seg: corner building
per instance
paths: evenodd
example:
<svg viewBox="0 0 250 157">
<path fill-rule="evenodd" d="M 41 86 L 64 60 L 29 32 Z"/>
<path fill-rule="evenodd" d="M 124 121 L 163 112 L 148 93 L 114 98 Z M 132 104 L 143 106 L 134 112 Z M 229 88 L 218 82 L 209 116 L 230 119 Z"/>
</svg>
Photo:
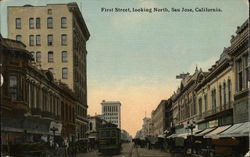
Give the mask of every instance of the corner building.
<svg viewBox="0 0 250 157">
<path fill-rule="evenodd" d="M 74 117 L 75 103 L 76 99 L 72 91 L 71 91 L 65 83 L 55 81 L 51 72 L 47 70 L 40 70 L 36 67 L 32 65 L 32 54 L 26 50 L 24 44 L 18 41 L 2 38 L 0 33 L 0 49 L 1 47 L 0 56 L 0 70 L 4 79 L 1 89 L 1 97 L 0 101 L 1 115 L 1 143 L 3 150 L 9 146 L 26 142 L 38 142 L 43 138 L 47 139 L 53 135 L 52 128 L 56 128 L 55 135 L 63 137 L 66 139 L 72 139 L 75 135 L 75 121 Z M 7 151 L 13 151 L 11 149 Z"/>
<path fill-rule="evenodd" d="M 12 6 L 8 7 L 8 38 L 20 41 L 27 45 L 27 50 L 31 52 L 34 58 L 34 64 L 39 68 L 51 71 L 53 74 L 55 79 L 67 84 L 74 92 L 76 96 L 77 102 L 75 113 L 76 117 L 76 138 L 81 138 L 86 137 L 85 133 L 87 130 L 87 100 L 86 67 L 86 55 L 87 57 L 86 42 L 90 36 L 89 32 L 81 13 L 76 3 L 69 3 L 67 4 L 49 4 L 45 6 L 33 6 L 29 5 L 21 6 Z"/>
<path fill-rule="evenodd" d="M 106 122 L 111 122 L 113 124 L 117 125 L 117 127 L 121 129 L 121 103 L 118 101 L 107 101 L 103 100 L 101 104 L 102 106 L 102 112 L 104 120 L 108 121 Z"/>
</svg>

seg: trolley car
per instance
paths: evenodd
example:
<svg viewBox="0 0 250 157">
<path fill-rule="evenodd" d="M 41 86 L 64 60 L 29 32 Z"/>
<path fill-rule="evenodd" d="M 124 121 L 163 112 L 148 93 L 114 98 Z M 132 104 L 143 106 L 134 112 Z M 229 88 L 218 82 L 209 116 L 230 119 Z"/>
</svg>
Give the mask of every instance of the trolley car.
<svg viewBox="0 0 250 157">
<path fill-rule="evenodd" d="M 121 131 L 116 125 L 110 124 L 104 124 L 99 130 L 99 152 L 103 153 L 104 154 L 119 154 L 121 150 Z"/>
</svg>

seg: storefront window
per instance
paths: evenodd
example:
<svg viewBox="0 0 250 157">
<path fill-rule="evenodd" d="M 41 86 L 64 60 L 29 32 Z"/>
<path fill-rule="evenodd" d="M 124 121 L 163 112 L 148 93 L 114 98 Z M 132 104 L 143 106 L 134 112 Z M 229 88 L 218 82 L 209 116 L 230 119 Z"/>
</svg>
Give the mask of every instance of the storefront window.
<svg viewBox="0 0 250 157">
<path fill-rule="evenodd" d="M 11 99 L 12 100 L 14 101 L 17 100 L 18 89 L 17 80 L 17 76 L 13 75 L 12 74 L 9 78 L 9 88 Z"/>
</svg>

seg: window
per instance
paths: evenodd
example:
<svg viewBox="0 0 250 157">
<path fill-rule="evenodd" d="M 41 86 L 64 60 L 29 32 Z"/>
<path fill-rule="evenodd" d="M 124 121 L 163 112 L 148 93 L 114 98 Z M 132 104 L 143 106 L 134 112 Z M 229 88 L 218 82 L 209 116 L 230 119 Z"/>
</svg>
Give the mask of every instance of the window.
<svg viewBox="0 0 250 157">
<path fill-rule="evenodd" d="M 36 28 L 39 29 L 40 29 L 41 25 L 40 18 L 36 18 Z"/>
<path fill-rule="evenodd" d="M 36 35 L 36 45 L 39 46 L 41 45 L 41 36 L 40 35 Z"/>
<path fill-rule="evenodd" d="M 53 18 L 52 17 L 48 17 L 47 20 L 47 28 L 53 28 Z"/>
<path fill-rule="evenodd" d="M 16 29 L 21 29 L 21 18 L 16 18 Z"/>
<path fill-rule="evenodd" d="M 61 45 L 67 45 L 67 35 L 66 34 L 62 34 L 61 37 Z"/>
<path fill-rule="evenodd" d="M 232 94 L 231 87 L 231 81 L 232 80 L 228 79 L 228 101 L 230 105 L 231 101 L 230 103 L 231 100 L 231 92 Z"/>
<path fill-rule="evenodd" d="M 248 88 L 249 75 L 248 64 L 249 64 L 248 59 L 248 55 L 246 55 L 242 58 L 244 58 L 244 68 L 245 72 L 244 70 L 245 76 L 245 88 Z"/>
<path fill-rule="evenodd" d="M 47 38 L 48 42 L 48 46 L 54 45 L 53 44 L 53 35 L 51 34 L 49 34 Z"/>
<path fill-rule="evenodd" d="M 242 60 L 241 59 L 237 61 L 237 79 L 238 91 L 242 91 L 243 85 L 243 80 L 242 65 Z"/>
<path fill-rule="evenodd" d="M 48 62 L 53 62 L 53 53 L 54 52 L 50 51 L 48 53 Z"/>
<path fill-rule="evenodd" d="M 205 104 L 204 103 L 205 107 L 205 113 L 207 110 L 207 94 L 205 94 L 204 97 L 204 102 Z"/>
<path fill-rule="evenodd" d="M 227 102 L 226 97 L 226 83 L 224 81 L 223 86 L 223 95 L 224 105 L 226 105 L 226 100 Z"/>
<path fill-rule="evenodd" d="M 215 89 L 213 90 L 212 91 L 212 110 L 216 110 L 216 89 Z"/>
<path fill-rule="evenodd" d="M 52 9 L 48 9 L 48 15 L 52 15 Z"/>
<path fill-rule="evenodd" d="M 223 86 L 219 85 L 219 94 L 220 102 L 220 106 L 222 106 L 222 87 Z"/>
<path fill-rule="evenodd" d="M 21 35 L 16 35 L 16 39 L 17 41 L 21 41 L 22 37 Z"/>
<path fill-rule="evenodd" d="M 67 79 L 68 77 L 68 68 L 62 68 L 62 79 Z"/>
<path fill-rule="evenodd" d="M 90 121 L 90 130 L 91 132 L 93 128 L 92 127 L 92 123 Z"/>
<path fill-rule="evenodd" d="M 34 18 L 29 18 L 29 27 L 30 29 L 34 29 Z"/>
<path fill-rule="evenodd" d="M 66 17 L 62 17 L 61 20 L 61 28 L 67 28 L 67 21 Z"/>
<path fill-rule="evenodd" d="M 39 51 L 37 52 L 36 53 L 36 62 L 41 62 L 41 52 Z"/>
<path fill-rule="evenodd" d="M 67 62 L 67 51 L 62 51 L 62 62 Z"/>
<path fill-rule="evenodd" d="M 34 35 L 30 35 L 29 38 L 29 44 L 30 46 L 34 46 Z"/>
<path fill-rule="evenodd" d="M 12 100 L 17 100 L 17 88 L 18 90 L 17 81 L 17 76 L 13 75 L 10 75 L 9 80 L 9 88 L 11 99 Z"/>
</svg>

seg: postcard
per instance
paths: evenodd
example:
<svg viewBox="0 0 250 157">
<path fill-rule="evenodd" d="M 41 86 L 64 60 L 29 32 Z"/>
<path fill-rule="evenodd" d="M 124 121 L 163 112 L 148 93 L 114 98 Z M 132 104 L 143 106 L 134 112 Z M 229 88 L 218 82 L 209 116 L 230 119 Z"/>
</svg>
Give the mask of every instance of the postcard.
<svg viewBox="0 0 250 157">
<path fill-rule="evenodd" d="M 103 0 L 0 0 L 0 44 L 1 126 L 1 156 L 26 157 L 33 157 L 52 156 L 56 157 L 77 156 L 95 157 L 99 156 L 128 157 L 191 156 L 213 157 L 218 156 L 249 156 L 249 75 L 249 2 L 244 0 Z"/>
</svg>

